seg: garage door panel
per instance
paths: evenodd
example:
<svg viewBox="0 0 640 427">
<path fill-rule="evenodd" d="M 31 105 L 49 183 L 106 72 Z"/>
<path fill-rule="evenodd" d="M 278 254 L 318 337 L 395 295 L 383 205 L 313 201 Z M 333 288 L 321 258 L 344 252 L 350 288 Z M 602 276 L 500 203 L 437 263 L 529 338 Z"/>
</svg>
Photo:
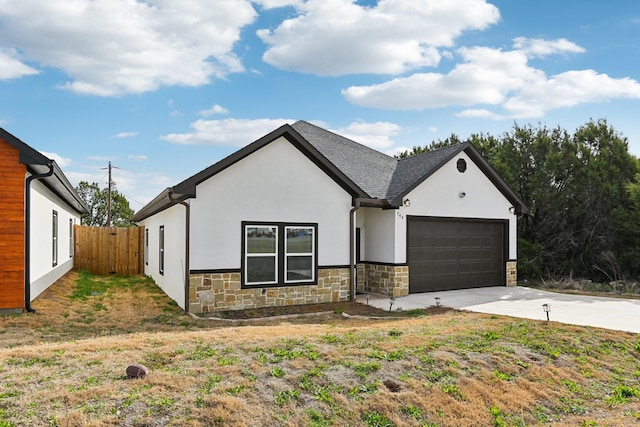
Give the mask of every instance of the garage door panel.
<svg viewBox="0 0 640 427">
<path fill-rule="evenodd" d="M 498 221 L 466 220 L 445 220 L 429 218 L 413 217 L 408 220 L 408 254 L 410 293 L 418 292 L 504 285 L 504 222 Z"/>
</svg>

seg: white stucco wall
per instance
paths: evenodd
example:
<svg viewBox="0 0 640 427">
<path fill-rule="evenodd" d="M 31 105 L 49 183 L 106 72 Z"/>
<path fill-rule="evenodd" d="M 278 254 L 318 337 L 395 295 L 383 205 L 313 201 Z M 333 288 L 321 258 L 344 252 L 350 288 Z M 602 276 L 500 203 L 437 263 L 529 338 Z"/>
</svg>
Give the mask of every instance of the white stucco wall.
<svg viewBox="0 0 640 427">
<path fill-rule="evenodd" d="M 379 208 L 360 208 L 357 212 L 357 225 L 361 230 L 361 257 L 362 261 L 372 262 L 391 263 L 395 262 L 395 246 L 394 241 L 396 232 L 394 218 L 397 214 L 397 210 L 383 210 Z"/>
<path fill-rule="evenodd" d="M 70 223 L 80 224 L 80 215 L 40 182 L 36 180 L 31 183 L 30 189 L 31 205 L 30 230 L 30 246 L 31 256 L 30 260 L 31 300 L 35 298 L 66 273 L 73 268 L 73 240 L 70 240 Z M 53 267 L 53 210 L 58 213 L 57 265 Z"/>
<path fill-rule="evenodd" d="M 511 204 L 467 155 L 463 152 L 444 165 L 426 180 L 404 197 L 410 199 L 411 207 L 401 207 L 392 218 L 395 224 L 395 246 L 394 263 L 406 263 L 406 237 L 407 215 L 422 216 L 451 217 L 487 219 L 503 219 L 509 221 L 509 259 L 516 259 L 517 253 L 517 216 L 509 212 Z M 463 174 L 456 169 L 456 161 L 461 158 L 465 159 L 468 168 Z M 461 192 L 465 193 L 465 197 L 460 197 Z"/>
<path fill-rule="evenodd" d="M 197 186 L 197 197 L 191 201 L 191 270 L 211 270 L 240 269 L 241 262 L 242 221 L 267 221 L 291 223 L 318 223 L 318 266 L 349 265 L 349 212 L 351 208 L 351 197 L 328 176 L 284 138 L 280 138 L 255 152 Z"/>
<path fill-rule="evenodd" d="M 185 228 L 186 208 L 181 205 L 175 205 L 143 221 L 138 225 L 144 225 L 149 234 L 149 243 L 147 255 L 148 264 L 145 262 L 145 274 L 152 277 L 157 285 L 182 308 L 186 310 L 185 303 L 185 238 L 186 232 Z M 161 226 L 164 226 L 164 274 L 159 273 L 159 238 Z"/>
</svg>

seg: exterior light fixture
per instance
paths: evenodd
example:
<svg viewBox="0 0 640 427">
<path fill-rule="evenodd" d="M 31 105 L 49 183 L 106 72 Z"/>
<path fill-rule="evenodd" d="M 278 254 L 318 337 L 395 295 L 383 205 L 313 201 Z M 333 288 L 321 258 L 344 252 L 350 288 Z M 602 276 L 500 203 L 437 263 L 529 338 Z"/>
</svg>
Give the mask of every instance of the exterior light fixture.
<svg viewBox="0 0 640 427">
<path fill-rule="evenodd" d="M 390 299 L 390 303 L 389 312 L 391 312 L 393 306 L 396 300 L 394 296 L 393 295 Z"/>
<path fill-rule="evenodd" d="M 466 197 L 466 193 L 464 191 L 460 191 L 462 192 L 459 192 L 458 196 L 461 198 L 462 198 Z"/>
<path fill-rule="evenodd" d="M 366 304 L 368 307 L 369 303 L 370 294 L 368 293 L 365 294 L 366 300 Z"/>
<path fill-rule="evenodd" d="M 546 314 L 547 321 L 549 321 L 550 304 L 546 304 L 546 303 L 542 305 L 543 309 L 543 310 Z"/>
<path fill-rule="evenodd" d="M 405 207 L 409 207 L 411 206 L 411 202 L 408 198 L 403 201 L 403 206 Z"/>
<path fill-rule="evenodd" d="M 436 307 L 440 307 L 441 305 L 441 298 L 439 297 L 435 297 Z"/>
<path fill-rule="evenodd" d="M 509 212 L 512 214 L 516 213 L 515 212 L 515 208 L 512 206 L 510 207 L 509 208 Z"/>
</svg>

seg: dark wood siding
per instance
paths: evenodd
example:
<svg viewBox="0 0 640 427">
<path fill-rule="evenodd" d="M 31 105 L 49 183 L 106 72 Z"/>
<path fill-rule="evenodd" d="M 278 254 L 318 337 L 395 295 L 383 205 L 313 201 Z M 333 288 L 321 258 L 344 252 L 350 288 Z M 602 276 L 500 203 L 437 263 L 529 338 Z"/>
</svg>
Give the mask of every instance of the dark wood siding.
<svg viewBox="0 0 640 427">
<path fill-rule="evenodd" d="M 25 165 L 19 163 L 19 151 L 0 138 L 0 288 L 0 309 L 24 308 L 24 190 L 26 169 Z"/>
<path fill-rule="evenodd" d="M 505 253 L 506 223 L 502 221 L 450 219 L 423 217 L 410 217 L 408 221 L 407 251 L 409 268 L 409 288 L 410 293 L 492 286 L 501 286 L 505 284 Z"/>
</svg>

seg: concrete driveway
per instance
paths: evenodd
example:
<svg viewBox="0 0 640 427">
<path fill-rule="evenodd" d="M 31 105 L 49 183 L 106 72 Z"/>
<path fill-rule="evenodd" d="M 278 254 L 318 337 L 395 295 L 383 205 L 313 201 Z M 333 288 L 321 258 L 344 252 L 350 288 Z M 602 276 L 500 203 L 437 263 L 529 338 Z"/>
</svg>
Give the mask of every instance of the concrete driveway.
<svg viewBox="0 0 640 427">
<path fill-rule="evenodd" d="M 549 320 L 570 324 L 591 326 L 636 333 L 640 333 L 640 299 L 629 299 L 598 297 L 564 294 L 523 287 L 489 287 L 483 288 L 423 293 L 396 298 L 391 310 L 408 310 L 436 305 L 436 297 L 440 297 L 440 304 L 444 306 L 476 312 L 532 319 L 546 320 L 543 304 L 550 304 Z M 369 298 L 369 304 L 385 310 L 389 310 L 390 298 L 385 296 L 372 294 Z M 366 295 L 357 295 L 357 302 L 366 303 Z"/>
</svg>

